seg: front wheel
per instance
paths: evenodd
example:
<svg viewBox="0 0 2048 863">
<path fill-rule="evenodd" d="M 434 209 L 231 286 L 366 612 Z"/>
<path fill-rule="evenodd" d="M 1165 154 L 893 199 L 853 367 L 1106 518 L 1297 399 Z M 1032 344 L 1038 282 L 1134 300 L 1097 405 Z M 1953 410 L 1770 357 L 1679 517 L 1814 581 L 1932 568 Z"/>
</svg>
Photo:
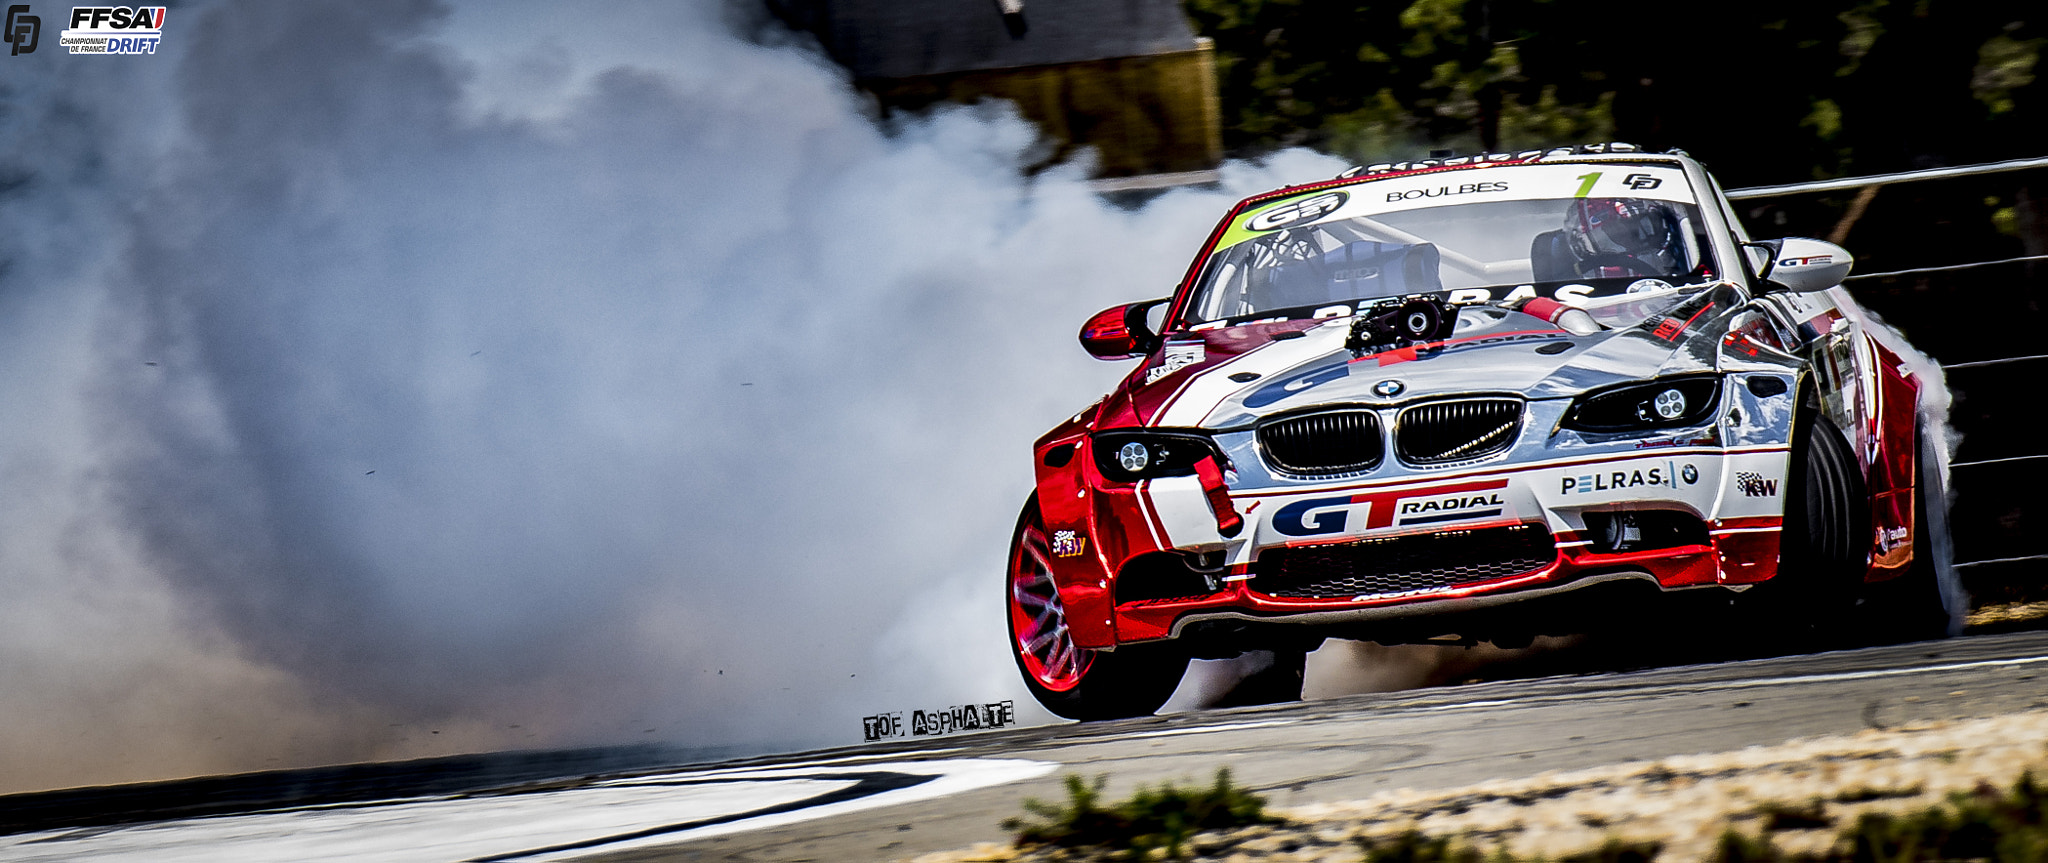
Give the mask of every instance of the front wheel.
<svg viewBox="0 0 2048 863">
<path fill-rule="evenodd" d="M 1771 649 L 1801 651 L 1833 645 L 1850 633 L 1867 558 L 1869 517 L 1868 496 L 1853 453 L 1843 436 L 1810 399 L 1793 435 L 1777 576 L 1754 591 L 1752 602 L 1763 602 L 1754 639 Z"/>
<path fill-rule="evenodd" d="M 1076 720 L 1100 720 L 1152 714 L 1165 703 L 1179 684 L 1190 657 L 1168 645 L 1135 645 L 1107 651 L 1079 647 L 1073 640 L 1051 567 L 1049 541 L 1035 497 L 1020 514 L 1009 559 L 1006 602 L 1012 655 L 1031 694 L 1051 713 Z"/>
</svg>

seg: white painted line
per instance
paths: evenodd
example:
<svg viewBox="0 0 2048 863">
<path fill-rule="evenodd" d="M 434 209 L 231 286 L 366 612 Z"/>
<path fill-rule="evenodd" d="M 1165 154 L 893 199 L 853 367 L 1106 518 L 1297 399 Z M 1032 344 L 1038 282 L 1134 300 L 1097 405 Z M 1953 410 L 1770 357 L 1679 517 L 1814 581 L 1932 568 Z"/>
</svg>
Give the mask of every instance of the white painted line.
<svg viewBox="0 0 2048 863">
<path fill-rule="evenodd" d="M 1670 684 L 1602 691 L 1606 693 L 1624 695 L 1648 695 L 1716 689 L 1739 689 L 1848 681 L 1985 668 L 2019 666 L 2048 662 L 2048 655 L 1994 660 L 1986 660 L 1917 667 L 1718 681 L 1709 681 L 1691 684 Z M 1586 697 L 1585 691 L 1565 694 L 1533 696 L 1519 699 L 1500 699 L 1427 705 L 1417 709 L 1433 711 L 1505 706 Z"/>
<path fill-rule="evenodd" d="M 0 861 L 112 861 L 116 863 L 289 863 L 454 863 L 474 860 L 553 861 L 790 824 L 855 811 L 931 799 L 1047 775 L 1060 765 L 1026 760 L 962 759 L 839 767 L 783 768 L 668 773 L 531 793 L 378 802 L 357 806 L 332 806 L 102 828 L 51 831 L 0 837 Z M 927 779 L 919 783 L 806 807 L 803 802 L 826 794 L 855 792 L 862 779 L 876 774 Z M 680 830 L 673 827 L 737 816 L 778 805 L 789 810 Z"/>
<path fill-rule="evenodd" d="M 793 762 L 780 762 L 774 765 L 765 765 L 759 769 L 777 769 L 825 765 L 870 763 L 886 761 L 897 762 L 909 760 L 917 760 L 950 753 L 965 751 L 965 747 L 947 747 L 949 748 L 911 750 L 895 752 L 856 755 L 825 759 L 808 760 Z"/>
<path fill-rule="evenodd" d="M 1267 720 L 1254 722 L 1225 724 L 1210 726 L 1166 730 L 1118 736 L 1113 739 L 1127 740 L 1209 733 L 1223 731 L 1292 724 L 1295 720 Z"/>
<path fill-rule="evenodd" d="M 1985 660 L 1929 666 L 1809 675 L 1718 682 L 1710 685 L 1720 688 L 1744 688 L 1867 679 L 1983 668 L 2016 666 L 2048 662 L 2048 655 L 1994 660 Z"/>
<path fill-rule="evenodd" d="M 1514 704 L 1518 701 L 1511 699 L 1491 700 L 1467 702 L 1461 702 L 1453 704 L 1432 705 L 1425 709 L 1436 710 L 1444 710 L 1474 707 L 1488 707 Z"/>
</svg>

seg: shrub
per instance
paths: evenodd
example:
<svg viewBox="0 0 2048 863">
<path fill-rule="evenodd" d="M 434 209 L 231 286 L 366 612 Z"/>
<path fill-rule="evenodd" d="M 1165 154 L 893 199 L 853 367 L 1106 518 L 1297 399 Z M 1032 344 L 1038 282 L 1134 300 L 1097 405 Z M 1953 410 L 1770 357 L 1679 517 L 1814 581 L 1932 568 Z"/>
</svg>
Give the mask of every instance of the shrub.
<svg viewBox="0 0 2048 863">
<path fill-rule="evenodd" d="M 1098 846 L 1114 850 L 1127 850 L 1140 859 L 1154 849 L 1164 849 L 1169 858 L 1185 859 L 1187 841 L 1198 831 L 1227 829 L 1258 824 L 1277 824 L 1284 820 L 1265 814 L 1263 798 L 1233 785 L 1227 768 L 1218 770 L 1214 783 L 1207 787 L 1182 788 L 1167 782 L 1155 788 L 1141 786 L 1124 802 L 1105 805 L 1100 798 L 1108 777 L 1099 777 L 1091 784 L 1072 774 L 1064 779 L 1068 799 L 1064 805 L 1027 800 L 1023 807 L 1038 819 L 1013 818 L 1004 820 L 1003 827 L 1016 833 L 1016 845 Z"/>
</svg>

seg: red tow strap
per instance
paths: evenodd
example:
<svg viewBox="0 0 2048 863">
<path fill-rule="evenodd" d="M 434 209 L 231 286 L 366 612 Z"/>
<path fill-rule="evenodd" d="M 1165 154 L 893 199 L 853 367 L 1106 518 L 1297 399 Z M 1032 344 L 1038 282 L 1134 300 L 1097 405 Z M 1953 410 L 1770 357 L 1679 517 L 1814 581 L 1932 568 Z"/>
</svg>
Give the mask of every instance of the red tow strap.
<svg viewBox="0 0 2048 863">
<path fill-rule="evenodd" d="M 1235 537 L 1242 529 L 1245 520 L 1237 513 L 1231 501 L 1221 468 L 1217 465 L 1214 455 L 1210 454 L 1202 457 L 1194 466 L 1197 477 L 1203 489 L 1216 520 L 1219 533 L 1225 537 Z"/>
</svg>

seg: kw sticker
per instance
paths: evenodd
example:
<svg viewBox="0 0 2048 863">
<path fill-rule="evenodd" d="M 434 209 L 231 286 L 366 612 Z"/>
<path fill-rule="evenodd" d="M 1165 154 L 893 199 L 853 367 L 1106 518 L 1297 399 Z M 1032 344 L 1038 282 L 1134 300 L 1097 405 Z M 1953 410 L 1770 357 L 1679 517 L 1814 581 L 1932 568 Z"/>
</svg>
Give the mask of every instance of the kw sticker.
<svg viewBox="0 0 2048 863">
<path fill-rule="evenodd" d="M 1738 488 L 1748 497 L 1777 497 L 1779 479 L 1766 479 L 1758 473 L 1746 471 L 1738 471 L 1735 475 L 1735 481 Z"/>
</svg>

